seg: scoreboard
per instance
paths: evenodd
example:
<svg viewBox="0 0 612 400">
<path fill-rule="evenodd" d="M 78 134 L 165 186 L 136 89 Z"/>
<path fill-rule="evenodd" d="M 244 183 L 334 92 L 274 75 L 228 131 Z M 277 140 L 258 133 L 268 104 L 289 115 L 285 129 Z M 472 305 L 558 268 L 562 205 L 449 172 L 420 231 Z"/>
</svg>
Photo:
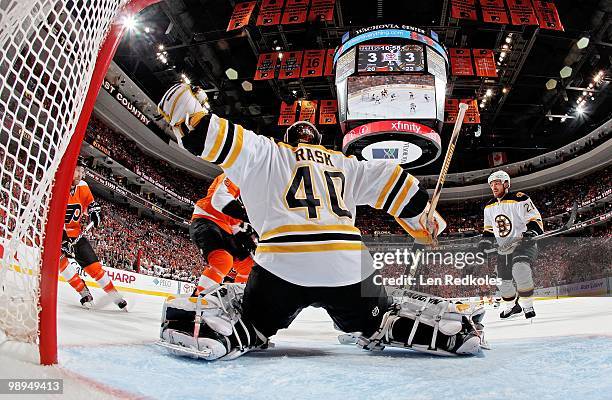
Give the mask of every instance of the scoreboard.
<svg viewBox="0 0 612 400">
<path fill-rule="evenodd" d="M 400 71 L 405 72 L 424 71 L 424 65 L 423 46 L 416 44 L 399 45 L 395 44 L 366 44 L 358 46 L 358 72 L 389 72 Z"/>
</svg>

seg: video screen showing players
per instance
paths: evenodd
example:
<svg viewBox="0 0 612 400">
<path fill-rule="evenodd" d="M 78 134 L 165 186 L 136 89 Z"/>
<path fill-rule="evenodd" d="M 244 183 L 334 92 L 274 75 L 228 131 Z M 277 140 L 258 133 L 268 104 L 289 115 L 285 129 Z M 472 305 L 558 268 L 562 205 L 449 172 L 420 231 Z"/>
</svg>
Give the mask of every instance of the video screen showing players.
<svg viewBox="0 0 612 400">
<path fill-rule="evenodd" d="M 423 46 L 415 44 L 402 45 L 380 44 L 359 45 L 358 58 L 358 72 L 389 72 L 400 71 L 404 72 L 423 71 L 424 65 Z"/>
<path fill-rule="evenodd" d="M 434 77 L 430 75 L 388 75 L 386 76 L 349 76 L 348 81 L 348 97 L 347 120 L 378 119 L 436 119 L 435 86 Z"/>
</svg>

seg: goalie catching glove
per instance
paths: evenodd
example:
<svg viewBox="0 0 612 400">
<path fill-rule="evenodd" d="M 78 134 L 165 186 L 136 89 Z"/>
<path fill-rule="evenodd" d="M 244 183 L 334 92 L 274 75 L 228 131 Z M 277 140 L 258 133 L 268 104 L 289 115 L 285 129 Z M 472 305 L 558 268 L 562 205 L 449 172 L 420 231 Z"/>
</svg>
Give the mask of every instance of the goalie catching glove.
<svg viewBox="0 0 612 400">
<path fill-rule="evenodd" d="M 200 121 L 201 119 L 209 114 L 209 110 L 208 98 L 205 92 L 200 87 L 193 88 L 189 85 L 184 83 L 180 83 L 171 87 L 164 95 L 158 106 L 158 112 L 166 121 L 170 126 L 175 136 L 180 147 L 183 147 L 183 138 L 188 131 L 192 131 Z"/>
<path fill-rule="evenodd" d="M 162 314 L 162 324 L 160 334 L 160 340 L 157 344 L 167 349 L 173 354 L 202 359 L 210 361 L 220 359 L 226 360 L 236 358 L 250 350 L 268 347 L 268 339 L 260 333 L 249 323 L 242 320 L 240 306 L 244 290 L 244 284 L 224 284 L 210 289 L 206 295 L 198 297 L 169 297 L 164 304 Z"/>
<path fill-rule="evenodd" d="M 415 243 L 425 245 L 429 245 L 435 243 L 437 237 L 447 226 L 446 222 L 437 211 L 434 212 L 434 216 L 431 222 L 427 221 L 427 214 L 431 204 L 428 202 L 423 211 L 419 214 L 413 217 L 395 217 L 396 221 L 415 239 Z"/>
</svg>

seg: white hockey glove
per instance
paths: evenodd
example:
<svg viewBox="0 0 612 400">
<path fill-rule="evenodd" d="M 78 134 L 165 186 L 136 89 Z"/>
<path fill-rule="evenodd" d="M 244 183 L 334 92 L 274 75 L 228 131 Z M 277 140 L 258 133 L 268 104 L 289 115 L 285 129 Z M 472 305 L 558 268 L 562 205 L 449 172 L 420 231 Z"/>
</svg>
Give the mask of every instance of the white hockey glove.
<svg viewBox="0 0 612 400">
<path fill-rule="evenodd" d="M 158 105 L 158 111 L 170 126 L 177 140 L 179 146 L 183 147 L 182 139 L 185 134 L 183 128 L 189 131 L 193 130 L 203 117 L 209 114 L 209 109 L 208 98 L 205 92 L 200 88 L 193 89 L 189 84 L 181 83 L 173 86 L 165 93 Z"/>
</svg>

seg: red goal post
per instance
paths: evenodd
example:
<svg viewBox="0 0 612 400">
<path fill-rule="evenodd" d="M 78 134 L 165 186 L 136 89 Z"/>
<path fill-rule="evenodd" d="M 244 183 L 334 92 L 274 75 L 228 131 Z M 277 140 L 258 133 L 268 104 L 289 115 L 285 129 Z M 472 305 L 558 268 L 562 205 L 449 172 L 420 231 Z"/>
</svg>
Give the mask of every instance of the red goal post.
<svg viewBox="0 0 612 400">
<path fill-rule="evenodd" d="M 100 0 L 92 1 L 40 0 L 12 0 L 0 5 L 0 130 L 0 158 L 3 184 L 0 201 L 0 330 L 7 340 L 28 342 L 38 346 L 41 365 L 57 364 L 57 293 L 59 258 L 66 205 L 73 173 L 89 119 L 99 90 L 125 29 L 123 20 L 160 0 Z"/>
</svg>

